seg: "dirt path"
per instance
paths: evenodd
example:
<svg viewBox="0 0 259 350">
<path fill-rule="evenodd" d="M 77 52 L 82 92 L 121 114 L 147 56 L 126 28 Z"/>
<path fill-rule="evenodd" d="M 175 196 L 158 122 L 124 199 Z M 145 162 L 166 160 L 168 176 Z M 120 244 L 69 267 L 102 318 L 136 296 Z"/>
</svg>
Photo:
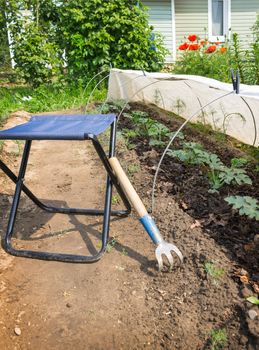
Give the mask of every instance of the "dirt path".
<svg viewBox="0 0 259 350">
<path fill-rule="evenodd" d="M 248 332 L 242 312 L 242 302 L 235 284 L 231 277 L 233 266 L 224 249 L 219 246 L 199 228 L 191 228 L 193 220 L 179 208 L 171 198 L 161 192 L 158 223 L 164 235 L 174 240 L 185 255 L 185 265 L 181 268 L 176 265 L 172 274 L 160 274 L 156 271 L 153 246 L 136 219 L 132 217 L 111 222 L 110 235 L 117 241 L 98 263 L 89 265 L 79 265 L 15 258 L 5 254 L 0 247 L 0 349 L 6 350 L 53 349 L 163 349 L 209 349 L 209 331 L 222 327 L 227 328 L 228 338 L 225 349 L 250 349 Z M 91 146 L 82 142 L 34 142 L 26 178 L 27 186 L 41 198 L 61 206 L 103 207 L 105 174 Z M 17 220 L 16 233 L 18 246 L 44 250 L 82 253 L 94 253 L 100 242 L 101 221 L 95 218 L 46 214 L 34 206 L 29 199 L 23 196 Z M 1 173 L 0 184 L 1 234 L 6 227 L 13 185 Z M 204 261 L 214 261 L 224 268 L 225 275 L 216 283 L 204 274 Z M 135 176 L 135 184 L 145 193 L 149 191 L 148 176 L 144 169 Z M 14 170 L 18 168 L 18 158 L 10 157 L 9 162 Z M 124 160 L 135 156 L 133 152 L 125 155 Z"/>
</svg>

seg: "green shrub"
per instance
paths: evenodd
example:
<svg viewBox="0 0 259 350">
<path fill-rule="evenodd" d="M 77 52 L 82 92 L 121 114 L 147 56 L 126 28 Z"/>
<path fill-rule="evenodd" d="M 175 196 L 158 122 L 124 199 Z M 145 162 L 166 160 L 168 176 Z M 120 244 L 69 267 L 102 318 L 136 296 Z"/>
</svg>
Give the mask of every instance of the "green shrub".
<svg viewBox="0 0 259 350">
<path fill-rule="evenodd" d="M 6 23 L 5 19 L 5 15 L 3 10 L 1 7 L 0 12 L 0 44 L 1 42 L 0 49 L 0 70 L 2 70 L 10 67 L 10 56 L 8 44 L 7 35 L 7 29 L 5 23 Z M 1 2 L 0 4 L 1 6 Z"/>
<path fill-rule="evenodd" d="M 83 76 L 89 72 L 93 73 L 98 71 L 100 67 L 111 64 L 115 67 L 137 69 L 143 68 L 149 70 L 159 70 L 163 63 L 167 52 L 163 44 L 161 36 L 153 33 L 151 28 L 148 24 L 148 18 L 146 10 L 141 4 L 138 7 L 136 1 L 122 0 L 94 0 L 90 1 L 80 0 L 73 0 L 69 1 L 64 1 L 60 9 L 60 25 L 62 37 L 60 42 L 65 50 L 69 72 L 73 76 Z"/>
<path fill-rule="evenodd" d="M 59 56 L 59 49 L 57 45 L 49 40 L 48 32 L 47 34 L 42 30 L 33 22 L 26 24 L 23 30 L 15 35 L 15 41 L 14 50 L 15 54 L 14 58 L 16 63 L 16 70 L 19 76 L 32 86 L 36 87 L 44 83 L 50 83 L 53 77 L 59 74 L 61 62 Z"/>
</svg>

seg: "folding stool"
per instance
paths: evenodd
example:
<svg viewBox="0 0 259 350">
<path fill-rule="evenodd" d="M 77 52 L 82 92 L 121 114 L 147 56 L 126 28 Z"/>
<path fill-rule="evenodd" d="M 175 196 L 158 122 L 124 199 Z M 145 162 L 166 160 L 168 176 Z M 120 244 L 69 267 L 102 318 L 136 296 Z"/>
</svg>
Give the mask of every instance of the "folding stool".
<svg viewBox="0 0 259 350">
<path fill-rule="evenodd" d="M 67 262 L 90 263 L 99 260 L 105 251 L 109 237 L 110 216 L 118 216 L 123 217 L 129 215 L 131 211 L 131 206 L 123 190 L 112 171 L 108 158 L 115 156 L 116 140 L 116 114 L 87 114 L 85 115 L 50 115 L 34 116 L 27 122 L 9 129 L 0 131 L 0 140 L 24 140 L 25 144 L 24 148 L 18 176 L 16 176 L 4 162 L 0 160 L 0 167 L 4 172 L 16 185 L 12 204 L 8 223 L 7 230 L 2 240 L 2 245 L 6 252 L 16 256 L 46 260 L 51 260 Z M 107 173 L 105 201 L 104 209 L 60 208 L 48 205 L 40 201 L 29 189 L 24 183 L 24 179 L 32 142 L 36 140 L 76 140 L 81 141 L 90 140 L 94 147 Z M 46 211 L 52 213 L 103 216 L 102 239 L 102 246 L 100 250 L 97 254 L 90 256 L 35 251 L 31 250 L 15 249 L 12 245 L 12 239 L 15 221 L 22 190 L 37 206 Z M 112 185 L 115 186 L 125 206 L 126 210 L 111 210 Z M 97 137 L 110 127 L 110 135 L 109 152 L 107 156 Z"/>
</svg>

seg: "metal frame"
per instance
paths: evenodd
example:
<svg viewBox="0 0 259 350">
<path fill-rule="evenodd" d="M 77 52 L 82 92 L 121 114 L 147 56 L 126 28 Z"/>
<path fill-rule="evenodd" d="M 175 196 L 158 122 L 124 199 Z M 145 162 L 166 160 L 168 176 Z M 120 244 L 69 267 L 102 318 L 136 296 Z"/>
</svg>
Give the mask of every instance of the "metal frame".
<svg viewBox="0 0 259 350">
<path fill-rule="evenodd" d="M 86 140 L 91 140 L 95 149 L 101 160 L 103 165 L 107 172 L 106 189 L 104 209 L 64 208 L 50 206 L 43 203 L 24 185 L 24 180 L 32 142 L 32 140 L 27 140 L 25 144 L 19 172 L 17 177 L 9 168 L 9 167 L 0 160 L 0 167 L 3 171 L 16 185 L 12 204 L 6 233 L 2 240 L 2 245 L 5 251 L 14 256 L 37 259 L 77 263 L 92 263 L 98 261 L 104 253 L 108 242 L 109 236 L 110 216 L 115 216 L 124 217 L 129 215 L 131 211 L 131 206 L 123 190 L 119 184 L 114 174 L 110 165 L 106 154 L 96 136 L 88 134 L 84 135 Z M 27 250 L 21 250 L 15 249 L 12 245 L 12 239 L 14 226 L 21 193 L 23 191 L 37 206 L 46 211 L 52 213 L 69 214 L 84 215 L 103 216 L 102 241 L 102 246 L 98 253 L 92 256 L 77 255 L 61 253 L 55 253 Z M 127 210 L 111 210 L 112 188 L 114 184 Z M 110 131 L 110 137 L 109 152 L 108 156 L 111 157 L 115 155 L 116 141 L 116 120 L 111 124 Z"/>
</svg>

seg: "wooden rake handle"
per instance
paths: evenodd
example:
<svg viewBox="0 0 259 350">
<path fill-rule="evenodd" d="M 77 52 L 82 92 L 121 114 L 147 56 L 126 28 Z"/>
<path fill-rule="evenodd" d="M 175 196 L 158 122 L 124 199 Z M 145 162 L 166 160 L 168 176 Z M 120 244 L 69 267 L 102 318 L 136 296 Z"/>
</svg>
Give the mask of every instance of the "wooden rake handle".
<svg viewBox="0 0 259 350">
<path fill-rule="evenodd" d="M 141 218 L 148 214 L 146 209 L 144 205 L 136 191 L 122 168 L 117 158 L 116 157 L 112 157 L 108 160 L 118 180 L 129 200 L 139 215 L 140 219 Z"/>
</svg>

